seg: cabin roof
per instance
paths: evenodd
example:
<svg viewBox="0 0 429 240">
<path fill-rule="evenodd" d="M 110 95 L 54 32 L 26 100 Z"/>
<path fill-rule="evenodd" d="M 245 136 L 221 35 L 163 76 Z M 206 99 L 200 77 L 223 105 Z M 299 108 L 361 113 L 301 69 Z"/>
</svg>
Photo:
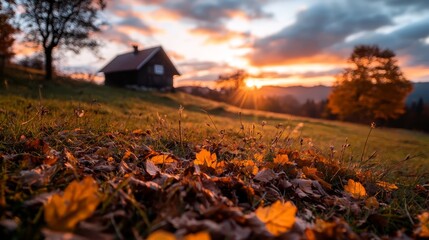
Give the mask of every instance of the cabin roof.
<svg viewBox="0 0 429 240">
<path fill-rule="evenodd" d="M 111 61 L 99 71 L 104 73 L 117 72 L 137 70 L 144 66 L 147 62 L 159 52 L 163 50 L 161 46 L 154 47 L 145 49 L 135 52 L 134 51 L 118 55 Z M 174 69 L 174 71 L 177 75 L 181 75 L 179 73 L 172 63 L 171 64 Z"/>
</svg>

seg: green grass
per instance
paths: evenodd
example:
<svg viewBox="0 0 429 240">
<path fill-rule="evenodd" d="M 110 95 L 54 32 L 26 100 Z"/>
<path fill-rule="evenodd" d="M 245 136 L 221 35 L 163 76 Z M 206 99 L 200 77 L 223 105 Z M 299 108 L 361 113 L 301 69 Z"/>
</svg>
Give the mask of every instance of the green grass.
<svg viewBox="0 0 429 240">
<path fill-rule="evenodd" d="M 361 180 L 369 193 L 385 205 L 375 212 L 364 210 L 357 214 L 340 212 L 336 206 L 324 210 L 316 209 L 314 199 L 301 201 L 289 190 L 282 192 L 284 199 L 293 199 L 299 210 L 298 215 L 304 218 L 303 209 L 310 209 L 314 215 L 327 220 L 334 216 L 342 217 L 357 232 L 374 232 L 378 234 L 390 234 L 403 227 L 410 236 L 418 214 L 429 206 L 428 194 L 423 186 L 429 182 L 429 135 L 423 133 L 397 129 L 373 128 L 367 140 L 370 126 L 333 121 L 320 120 L 259 111 L 245 110 L 182 93 L 139 92 L 131 90 L 100 86 L 89 83 L 74 81 L 65 78 L 47 82 L 37 72 L 11 68 L 7 69 L 5 78 L 0 87 L 0 158 L 3 179 L 0 183 L 0 210 L 4 207 L 12 209 L 0 217 L 0 221 L 14 215 L 24 224 L 35 224 L 34 228 L 21 227 L 19 237 L 24 238 L 32 235 L 45 225 L 41 217 L 43 208 L 24 210 L 19 206 L 39 194 L 63 189 L 74 179 L 80 179 L 78 172 L 70 172 L 59 161 L 57 171 L 51 176 L 52 182 L 26 187 L 26 180 L 20 175 L 33 171 L 35 162 L 41 162 L 41 153 L 27 146 L 30 139 L 42 139 L 63 158 L 68 150 L 91 166 L 91 158 L 111 156 L 115 164 L 121 162 L 128 150 L 135 154 L 137 161 L 130 160 L 129 164 L 141 168 L 150 155 L 144 154 L 146 146 L 156 151 L 171 154 L 177 159 L 183 160 L 174 170 L 165 165 L 161 170 L 182 177 L 187 181 L 183 176 L 189 169 L 189 161 L 195 160 L 195 153 L 204 148 L 216 153 L 218 160 L 228 161 L 254 159 L 255 154 L 262 154 L 267 165 L 258 165 L 260 171 L 264 167 L 272 168 L 277 172 L 284 171 L 290 180 L 305 167 L 316 167 L 322 179 L 332 185 L 329 197 L 340 196 L 347 179 Z M 125 220 L 113 229 L 130 237 L 129 223 L 137 229 L 141 228 L 140 234 L 145 236 L 164 222 L 144 197 L 138 203 L 139 190 L 126 185 L 127 177 L 122 173 L 97 174 L 98 179 L 106 193 L 106 198 L 96 215 L 108 214 L 110 208 L 115 209 L 120 208 L 117 194 L 120 189 L 127 189 L 131 197 L 130 218 L 145 221 L 143 228 L 138 221 L 130 223 Z M 227 167 L 221 177 L 238 177 L 243 184 L 250 184 L 253 175 L 232 164 Z M 296 161 L 297 166 L 280 167 L 272 164 L 273 158 L 283 152 Z M 258 204 L 272 202 L 265 191 L 242 209 L 251 213 Z M 399 190 L 392 193 L 375 186 L 378 180 L 392 182 L 399 186 Z M 362 225 L 358 222 L 369 217 L 381 217 L 387 221 L 386 225 Z M 111 191 L 108 181 L 120 181 L 116 178 L 122 179 L 121 187 Z M 212 176 L 214 170 L 202 167 L 202 171 Z M 80 117 L 75 113 L 84 109 L 84 115 Z M 82 174 L 90 168 L 82 165 Z M 364 201 L 356 201 L 363 210 Z M 29 152 L 31 162 L 24 161 Z M 133 172 L 137 179 L 142 173 Z"/>
<path fill-rule="evenodd" d="M 341 152 L 342 146 L 346 141 L 351 145 L 346 151 L 342 159 L 352 159 L 359 162 L 370 126 L 333 121 L 312 119 L 258 111 L 245 110 L 182 93 L 168 93 L 142 92 L 94 85 L 89 83 L 68 81 L 67 79 L 60 79 L 53 82 L 46 82 L 42 80 L 40 75 L 15 70 L 13 75 L 6 75 L 7 87 L 3 81 L 0 90 L 0 120 L 3 126 L 13 124 L 5 131 L 10 133 L 7 137 L 19 138 L 21 134 L 41 134 L 39 129 L 43 127 L 58 127 L 66 129 L 73 127 L 90 127 L 95 131 L 149 129 L 158 124 L 160 118 L 173 129 L 177 127 L 179 106 L 185 107 L 182 121 L 184 130 L 185 140 L 192 142 L 201 142 L 209 135 L 223 130 L 232 135 L 248 134 L 255 125 L 255 132 L 260 132 L 265 141 L 273 140 L 279 131 L 278 124 L 282 125 L 285 131 L 278 142 L 279 146 L 299 146 L 299 138 L 303 138 L 305 147 L 314 146 L 325 154 L 329 154 L 332 145 L 337 155 Z M 429 135 L 419 132 L 396 129 L 382 128 L 376 128 L 370 135 L 365 153 L 365 159 L 376 151 L 376 158 L 371 160 L 381 167 L 387 167 L 400 161 L 410 156 L 405 168 L 398 169 L 398 175 L 393 176 L 412 176 L 422 172 L 429 172 Z M 78 119 L 73 111 L 80 108 L 86 111 L 85 117 Z M 44 117 L 36 116 L 40 110 L 40 106 L 44 106 L 49 112 Z M 297 132 L 292 132 L 300 122 L 304 126 Z M 289 133 L 294 141 L 286 143 L 285 138 Z M 240 130 L 241 122 L 245 127 L 244 132 Z M 262 121 L 268 122 L 266 126 L 261 126 Z"/>
</svg>

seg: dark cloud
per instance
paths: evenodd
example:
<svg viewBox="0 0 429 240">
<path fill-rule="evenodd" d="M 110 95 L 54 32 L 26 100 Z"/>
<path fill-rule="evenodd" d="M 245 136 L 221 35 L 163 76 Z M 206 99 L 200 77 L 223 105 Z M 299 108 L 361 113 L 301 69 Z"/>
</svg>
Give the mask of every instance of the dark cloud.
<svg viewBox="0 0 429 240">
<path fill-rule="evenodd" d="M 429 37 L 429 17 L 428 17 L 416 22 L 405 25 L 389 33 L 370 33 L 365 35 L 345 44 L 341 47 L 350 49 L 357 44 L 376 44 L 384 48 L 388 48 L 392 50 L 400 57 L 404 57 L 407 59 L 406 66 L 429 65 L 429 44 L 424 40 Z"/>
<path fill-rule="evenodd" d="M 311 6 L 306 10 L 300 12 L 297 16 L 296 23 L 290 26 L 284 28 L 276 34 L 257 40 L 254 46 L 254 51 L 250 56 L 251 62 L 255 65 L 272 65 L 281 64 L 298 60 L 312 58 L 319 56 L 318 61 L 323 60 L 324 57 L 331 54 L 328 49 L 344 42 L 348 36 L 356 33 L 375 30 L 381 27 L 391 25 L 392 21 L 390 17 L 377 9 L 373 9 L 366 5 L 355 2 L 326 2 Z"/>
</svg>

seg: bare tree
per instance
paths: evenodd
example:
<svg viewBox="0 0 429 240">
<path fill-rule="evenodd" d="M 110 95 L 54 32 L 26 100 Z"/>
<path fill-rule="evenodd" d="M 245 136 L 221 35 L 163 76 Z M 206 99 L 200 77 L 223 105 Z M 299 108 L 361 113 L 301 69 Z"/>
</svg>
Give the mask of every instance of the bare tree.
<svg viewBox="0 0 429 240">
<path fill-rule="evenodd" d="M 45 79 L 52 79 L 53 73 L 52 55 L 55 48 L 59 46 L 63 47 L 77 53 L 83 48 L 96 49 L 100 44 L 94 39 L 90 38 L 92 33 L 100 31 L 100 28 L 103 24 L 99 17 L 99 12 L 105 8 L 105 0 L 19 0 L 25 11 L 22 15 L 23 21 L 23 30 L 27 32 L 27 36 L 29 40 L 38 44 L 42 45 L 45 57 Z"/>
</svg>

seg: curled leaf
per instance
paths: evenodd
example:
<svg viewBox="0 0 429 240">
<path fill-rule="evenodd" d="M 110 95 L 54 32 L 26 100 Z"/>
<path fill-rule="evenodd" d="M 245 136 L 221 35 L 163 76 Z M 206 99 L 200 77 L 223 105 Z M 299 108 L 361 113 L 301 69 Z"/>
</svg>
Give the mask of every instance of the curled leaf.
<svg viewBox="0 0 429 240">
<path fill-rule="evenodd" d="M 367 196 L 366 190 L 360 182 L 355 182 L 354 180 L 350 179 L 348 180 L 348 184 L 344 186 L 344 190 L 348 193 L 353 197 L 357 199 L 363 198 L 363 197 Z"/>
<path fill-rule="evenodd" d="M 278 236 L 283 233 L 291 229 L 295 221 L 295 215 L 298 209 L 289 201 L 285 203 L 279 202 L 281 201 L 277 201 L 270 206 L 264 207 L 260 207 L 255 211 L 256 215 L 265 225 L 268 231 L 275 236 Z"/>
<path fill-rule="evenodd" d="M 77 223 L 91 216 L 97 207 L 100 201 L 98 194 L 98 186 L 92 177 L 86 177 L 80 182 L 76 181 L 76 180 L 69 184 L 62 195 L 58 194 L 54 194 L 44 207 L 44 214 L 45 220 L 50 228 L 54 230 L 65 231 L 69 231 L 73 230 Z"/>
<path fill-rule="evenodd" d="M 398 190 L 397 189 L 399 188 L 394 184 L 382 181 L 377 181 L 377 185 L 383 188 L 388 191 Z"/>
</svg>

